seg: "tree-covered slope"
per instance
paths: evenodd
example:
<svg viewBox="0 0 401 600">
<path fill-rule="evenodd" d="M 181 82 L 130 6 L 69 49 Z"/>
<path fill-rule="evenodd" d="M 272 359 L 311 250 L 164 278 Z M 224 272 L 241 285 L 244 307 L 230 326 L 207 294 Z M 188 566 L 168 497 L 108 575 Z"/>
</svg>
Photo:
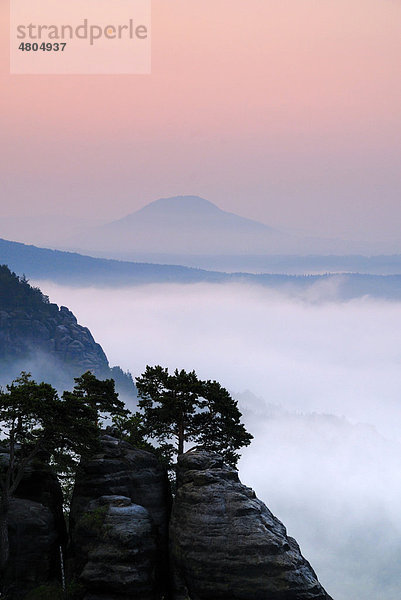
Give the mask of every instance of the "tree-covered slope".
<svg viewBox="0 0 401 600">
<path fill-rule="evenodd" d="M 95 258 L 74 253 L 48 249 L 0 239 L 0 264 L 5 264 L 18 274 L 23 274 L 32 279 L 47 279 L 60 283 L 78 285 L 124 285 L 161 282 L 187 282 L 220 280 L 224 275 L 181 266 L 160 265 Z"/>
<path fill-rule="evenodd" d="M 180 266 L 130 262 L 95 258 L 78 254 L 35 247 L 0 239 L 0 264 L 4 264 L 17 273 L 35 280 L 48 280 L 64 285 L 105 287 L 110 286 L 130 286 L 154 283 L 179 283 L 183 284 L 198 283 L 236 283 L 257 285 L 292 294 L 307 294 L 315 284 L 319 285 L 319 297 L 334 300 L 345 300 L 366 296 L 401 301 L 401 274 L 378 275 L 355 273 L 346 273 L 314 275 L 262 274 L 240 273 L 227 273 Z"/>
<path fill-rule="evenodd" d="M 72 312 L 65 307 L 60 308 L 49 300 L 38 288 L 32 287 L 24 277 L 19 277 L 3 264 L 0 268 L 0 378 L 15 376 L 20 370 L 31 371 L 37 379 L 48 379 L 56 388 L 71 384 L 73 378 L 88 370 L 93 371 L 98 377 L 114 377 L 120 387 L 133 390 L 132 380 L 118 368 L 110 369 L 106 355 L 100 345 L 96 343 L 89 329 L 80 325 Z"/>
</svg>

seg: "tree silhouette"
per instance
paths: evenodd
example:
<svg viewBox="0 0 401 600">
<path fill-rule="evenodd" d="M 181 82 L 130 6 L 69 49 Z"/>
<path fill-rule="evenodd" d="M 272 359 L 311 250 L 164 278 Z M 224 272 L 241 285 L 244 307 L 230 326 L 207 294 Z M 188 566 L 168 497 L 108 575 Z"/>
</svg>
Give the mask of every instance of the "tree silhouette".
<svg viewBox="0 0 401 600">
<path fill-rule="evenodd" d="M 160 366 L 151 367 L 147 366 L 144 374 L 136 379 L 138 393 L 140 398 L 139 406 L 143 413 L 145 429 L 148 437 L 155 440 L 160 449 L 171 457 L 184 452 L 186 443 L 193 443 L 194 447 L 219 452 L 230 465 L 235 466 L 239 458 L 239 449 L 250 444 L 252 437 L 241 422 L 241 415 L 237 403 L 217 381 L 201 381 L 194 371 L 188 372 L 176 369 L 173 375 L 169 374 L 168 369 Z"/>
<path fill-rule="evenodd" d="M 17 379 L 0 392 L 0 422 L 1 444 L 6 452 L 6 458 L 0 465 L 0 573 L 5 569 L 9 558 L 8 515 L 10 504 L 26 472 L 35 460 L 39 458 L 50 462 L 58 474 L 73 474 L 82 456 L 89 456 L 96 448 L 99 440 L 100 422 L 103 416 L 100 411 L 109 415 L 124 414 L 123 405 L 114 390 L 113 380 L 98 381 L 90 372 L 76 379 L 76 386 L 72 392 L 64 392 L 61 399 L 54 388 L 46 383 L 37 383 L 31 379 L 30 374 L 24 372 Z"/>
</svg>

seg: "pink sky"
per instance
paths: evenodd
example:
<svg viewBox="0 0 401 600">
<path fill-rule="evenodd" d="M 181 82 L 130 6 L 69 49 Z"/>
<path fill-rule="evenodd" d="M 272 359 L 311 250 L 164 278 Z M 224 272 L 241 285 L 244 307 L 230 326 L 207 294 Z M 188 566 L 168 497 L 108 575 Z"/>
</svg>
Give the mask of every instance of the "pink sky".
<svg viewBox="0 0 401 600">
<path fill-rule="evenodd" d="M 401 212 L 401 3 L 397 0 L 217 0 L 153 0 L 152 46 L 152 76 L 17 76 L 8 74 L 8 18 L 5 0 L 1 0 L 0 126 L 1 136 L 0 176 L 2 184 L 0 216 L 44 213 L 118 218 L 163 195 L 199 194 L 228 210 L 260 220 L 274 226 L 305 229 L 311 232 L 368 239 L 398 235 Z"/>
</svg>

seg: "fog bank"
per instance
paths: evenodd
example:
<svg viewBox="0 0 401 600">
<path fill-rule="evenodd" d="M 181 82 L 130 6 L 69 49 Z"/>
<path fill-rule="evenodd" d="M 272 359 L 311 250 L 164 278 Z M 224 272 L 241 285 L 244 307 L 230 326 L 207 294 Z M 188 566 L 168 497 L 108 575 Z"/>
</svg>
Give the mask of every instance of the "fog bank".
<svg viewBox="0 0 401 600">
<path fill-rule="evenodd" d="M 401 344 L 398 333 L 401 328 L 401 304 L 374 301 L 366 298 L 345 303 L 320 302 L 318 288 L 310 299 L 290 297 L 259 288 L 239 285 L 156 285 L 121 289 L 75 289 L 38 282 L 52 301 L 69 306 L 81 324 L 88 326 L 109 357 L 110 362 L 139 375 L 148 364 L 197 370 L 201 378 L 215 378 L 237 395 L 249 430 L 256 438 L 244 454 L 240 466 L 242 480 L 253 487 L 299 542 L 304 553 L 335 600 L 354 600 L 357 596 L 369 600 L 398 600 L 400 595 L 399 567 L 401 556 L 401 463 L 400 456 L 401 406 Z"/>
</svg>

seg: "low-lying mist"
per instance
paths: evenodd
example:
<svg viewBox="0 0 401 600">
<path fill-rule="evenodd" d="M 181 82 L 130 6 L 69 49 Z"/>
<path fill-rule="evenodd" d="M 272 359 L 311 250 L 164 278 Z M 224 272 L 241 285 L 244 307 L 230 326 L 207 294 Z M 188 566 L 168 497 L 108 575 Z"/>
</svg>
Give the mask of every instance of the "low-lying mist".
<svg viewBox="0 0 401 600">
<path fill-rule="evenodd" d="M 317 572 L 320 579 L 335 600 L 399 600 L 401 589 L 399 566 L 401 559 L 401 338 L 401 303 L 379 302 L 366 298 L 345 302 L 320 302 L 318 287 L 308 298 L 299 298 L 245 285 L 152 285 L 125 289 L 69 288 L 46 282 L 36 282 L 52 301 L 70 307 L 82 325 L 88 326 L 107 354 L 110 362 L 139 375 L 147 364 L 196 370 L 201 378 L 217 379 L 238 398 L 248 428 L 255 436 L 252 445 L 244 451 L 240 466 L 241 477 L 286 525 Z"/>
</svg>

